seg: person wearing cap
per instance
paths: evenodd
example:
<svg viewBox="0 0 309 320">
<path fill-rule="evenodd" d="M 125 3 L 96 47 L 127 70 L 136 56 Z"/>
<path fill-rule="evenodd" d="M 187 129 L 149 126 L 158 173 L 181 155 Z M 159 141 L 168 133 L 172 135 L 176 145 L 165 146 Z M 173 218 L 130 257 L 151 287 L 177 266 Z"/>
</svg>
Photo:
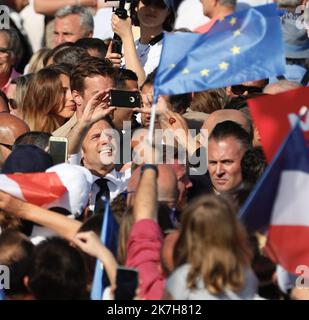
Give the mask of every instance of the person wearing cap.
<svg viewBox="0 0 309 320">
<path fill-rule="evenodd" d="M 127 68 L 132 70 L 137 74 L 139 87 L 143 83 L 147 75 L 153 71 L 158 66 L 162 48 L 163 32 L 166 31 L 170 32 L 173 28 L 175 17 L 173 10 L 169 6 L 170 1 L 156 0 L 133 0 L 131 3 L 131 16 L 126 19 L 121 19 L 115 13 L 112 18 L 112 26 L 113 30 L 121 39 L 123 43 L 124 61 Z M 141 37 L 135 43 L 134 40 L 132 30 L 132 25 L 140 26 Z M 118 55 L 118 60 L 122 56 Z M 117 58 L 113 63 L 117 62 Z"/>
</svg>

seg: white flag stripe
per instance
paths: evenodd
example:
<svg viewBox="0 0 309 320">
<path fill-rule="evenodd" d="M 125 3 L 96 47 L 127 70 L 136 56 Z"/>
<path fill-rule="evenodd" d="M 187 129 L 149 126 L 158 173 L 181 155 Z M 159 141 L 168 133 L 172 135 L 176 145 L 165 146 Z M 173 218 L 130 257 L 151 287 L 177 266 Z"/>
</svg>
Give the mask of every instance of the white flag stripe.
<svg viewBox="0 0 309 320">
<path fill-rule="evenodd" d="M 271 225 L 279 225 L 302 226 L 309 226 L 309 174 L 301 171 L 283 171 L 281 178 L 277 195 L 272 213 Z"/>
<path fill-rule="evenodd" d="M 12 195 L 22 200 L 25 200 L 20 188 L 19 184 L 4 174 L 1 174 L 0 177 L 0 190 L 4 190 L 3 191 Z"/>
</svg>

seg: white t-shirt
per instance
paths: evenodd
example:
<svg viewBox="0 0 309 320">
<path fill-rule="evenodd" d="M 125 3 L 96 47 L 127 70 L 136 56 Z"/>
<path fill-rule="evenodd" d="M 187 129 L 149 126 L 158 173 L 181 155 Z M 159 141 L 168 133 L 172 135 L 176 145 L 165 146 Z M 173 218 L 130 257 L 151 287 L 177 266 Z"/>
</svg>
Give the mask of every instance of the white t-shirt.
<svg viewBox="0 0 309 320">
<path fill-rule="evenodd" d="M 161 40 L 154 44 L 155 45 L 145 44 L 141 44 L 139 40 L 135 42 L 137 53 L 138 56 L 141 64 L 145 71 L 146 75 L 146 76 L 152 72 L 159 64 L 162 47 L 162 38 Z"/>
</svg>

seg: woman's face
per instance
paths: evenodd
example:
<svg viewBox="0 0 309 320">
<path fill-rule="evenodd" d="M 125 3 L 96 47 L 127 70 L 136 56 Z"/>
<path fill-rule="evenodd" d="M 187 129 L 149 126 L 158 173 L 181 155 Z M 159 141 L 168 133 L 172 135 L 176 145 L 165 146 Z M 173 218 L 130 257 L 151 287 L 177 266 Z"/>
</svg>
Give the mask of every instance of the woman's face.
<svg viewBox="0 0 309 320">
<path fill-rule="evenodd" d="M 150 27 L 155 27 L 162 26 L 164 22 L 169 14 L 169 10 L 168 9 L 165 5 L 163 0 L 140 0 L 138 4 L 137 11 L 138 19 L 141 26 Z"/>
<path fill-rule="evenodd" d="M 63 74 L 59 76 L 60 77 L 62 84 L 64 94 L 63 107 L 61 111 L 57 114 L 61 117 L 67 119 L 71 118 L 76 110 L 76 105 L 73 99 L 71 92 L 70 85 L 70 81 L 68 76 Z"/>
</svg>

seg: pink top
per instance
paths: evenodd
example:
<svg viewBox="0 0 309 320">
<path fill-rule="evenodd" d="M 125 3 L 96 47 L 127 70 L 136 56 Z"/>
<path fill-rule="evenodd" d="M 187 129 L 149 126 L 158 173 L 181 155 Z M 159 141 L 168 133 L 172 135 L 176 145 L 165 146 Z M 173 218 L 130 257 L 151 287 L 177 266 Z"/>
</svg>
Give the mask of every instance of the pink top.
<svg viewBox="0 0 309 320">
<path fill-rule="evenodd" d="M 160 269 L 160 253 L 163 242 L 163 236 L 159 226 L 153 219 L 143 219 L 134 224 L 131 231 L 127 247 L 127 255 L 126 266 L 128 267 L 137 269 L 139 273 L 139 282 L 140 296 L 142 299 L 153 300 L 161 299 L 163 295 L 165 284 L 165 279 Z"/>
<path fill-rule="evenodd" d="M 1 89 L 5 94 L 7 94 L 9 87 L 12 81 L 13 80 L 19 77 L 20 75 L 21 77 L 21 74 L 17 72 L 13 67 L 12 70 L 12 71 L 9 78 L 7 82 Z"/>
<path fill-rule="evenodd" d="M 212 19 L 205 24 L 199 27 L 194 30 L 195 33 L 207 33 L 213 26 L 218 19 L 214 18 Z"/>
</svg>

